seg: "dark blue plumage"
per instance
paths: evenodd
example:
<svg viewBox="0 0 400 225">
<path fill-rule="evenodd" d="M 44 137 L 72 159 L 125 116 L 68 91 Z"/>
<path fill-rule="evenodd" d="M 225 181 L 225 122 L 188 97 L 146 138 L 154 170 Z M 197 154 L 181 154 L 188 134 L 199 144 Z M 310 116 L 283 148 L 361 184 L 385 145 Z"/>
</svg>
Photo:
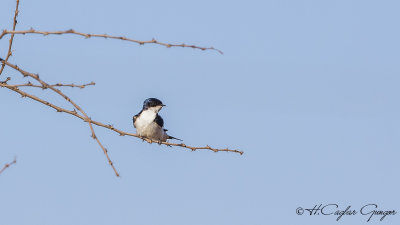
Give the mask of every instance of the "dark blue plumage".
<svg viewBox="0 0 400 225">
<path fill-rule="evenodd" d="M 165 106 L 159 99 L 155 98 L 149 98 L 145 100 L 143 104 L 143 109 L 141 110 L 145 110 L 151 107 L 160 106 Z"/>
</svg>

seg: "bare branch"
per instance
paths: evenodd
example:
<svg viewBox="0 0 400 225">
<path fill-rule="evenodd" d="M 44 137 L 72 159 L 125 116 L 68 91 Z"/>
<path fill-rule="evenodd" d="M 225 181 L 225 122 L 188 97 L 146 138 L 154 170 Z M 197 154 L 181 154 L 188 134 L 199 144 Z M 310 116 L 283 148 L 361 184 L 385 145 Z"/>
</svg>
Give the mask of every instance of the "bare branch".
<svg viewBox="0 0 400 225">
<path fill-rule="evenodd" d="M 189 146 L 183 143 L 178 144 L 176 143 L 164 142 L 160 142 L 143 137 L 133 133 L 129 133 L 116 128 L 109 124 L 107 125 L 103 123 L 90 119 L 90 122 L 95 125 L 106 128 L 113 131 L 117 133 L 121 136 L 130 136 L 134 137 L 139 138 L 149 143 L 156 143 L 168 146 L 175 146 L 185 148 L 193 151 L 200 150 L 210 150 L 214 152 L 229 152 L 238 153 L 242 155 L 243 151 L 231 149 L 225 148 L 227 149 L 219 149 L 213 148 L 209 146 L 201 147 L 197 147 Z M 62 112 L 67 113 L 76 117 L 86 122 L 86 118 L 80 115 L 75 111 L 65 109 L 57 106 L 39 98 L 33 95 L 31 95 L 11 85 L 4 84 L 0 83 L 0 87 L 5 87 L 20 94 L 22 98 L 23 97 L 28 97 L 43 104 L 48 106 L 57 110 L 57 112 Z"/>
<path fill-rule="evenodd" d="M 63 84 L 59 83 L 51 85 L 49 86 L 54 87 L 77 87 L 82 89 L 86 87 L 87 86 L 95 85 L 95 82 L 92 81 L 92 82 L 85 84 L 80 85 L 70 84 Z"/>
<path fill-rule="evenodd" d="M 5 62 L 7 66 L 8 66 L 20 72 L 24 77 L 28 76 L 34 79 L 39 82 L 42 86 L 44 88 L 48 88 L 58 94 L 75 107 L 78 111 L 82 113 L 85 122 L 87 122 L 90 128 L 92 135 L 91 135 L 96 141 L 103 151 L 108 161 L 108 162 L 113 169 L 116 175 L 116 176 L 120 176 L 113 164 L 109 156 L 108 155 L 107 151 L 101 143 L 99 139 L 97 137 L 94 130 L 92 125 L 91 120 L 82 108 L 73 101 L 60 90 L 56 88 L 51 86 L 38 77 L 40 76 L 37 74 L 30 73 L 21 69 L 17 66 L 7 62 Z M 6 87 L 12 90 L 10 87 Z M 16 91 L 15 87 L 14 87 L 14 91 Z M 4 84 L 0 84 L 1 85 L 6 85 Z M 49 107 L 49 104 L 45 104 L 48 105 Z"/>
<path fill-rule="evenodd" d="M 5 66 L 5 62 L 7 62 L 9 58 L 12 54 L 12 46 L 13 42 L 14 34 L 11 34 L 11 37 L 9 41 L 9 46 L 8 50 L 7 55 L 4 62 L 2 64 L 0 70 L 0 75 L 1 75 L 3 71 Z M 13 26 L 12 31 L 15 31 L 16 26 L 17 22 L 17 17 L 19 12 L 18 10 L 19 4 L 19 0 L 16 0 L 16 8 L 15 10 L 13 22 Z"/>
<path fill-rule="evenodd" d="M 132 42 L 142 45 L 147 44 L 155 44 L 167 47 L 180 47 L 204 50 L 214 50 L 223 55 L 223 52 L 212 47 L 200 47 L 195 45 L 179 44 L 171 44 L 158 41 L 154 39 L 147 41 L 142 41 L 128 38 L 121 36 L 115 36 L 104 34 L 91 34 L 78 32 L 71 29 L 64 31 L 38 31 L 33 29 L 22 31 L 15 31 L 17 21 L 19 2 L 19 0 L 16 0 L 16 8 L 14 16 L 12 31 L 4 30 L 0 35 L 0 39 L 6 35 L 11 34 L 7 56 L 5 60 L 0 58 L 2 65 L 0 71 L 0 76 L 6 65 L 22 74 L 24 77 L 28 77 L 35 80 L 34 84 L 29 81 L 27 83 L 19 84 L 7 84 L 12 79 L 8 76 L 4 81 L 0 81 L 0 87 L 4 87 L 21 95 L 21 97 L 27 97 L 56 110 L 65 113 L 72 115 L 80 119 L 89 125 L 91 133 L 91 137 L 96 140 L 106 157 L 109 164 L 112 168 L 116 176 L 120 176 L 119 175 L 110 158 L 107 150 L 96 136 L 93 125 L 99 126 L 113 131 L 122 136 L 130 136 L 138 138 L 149 143 L 157 143 L 161 145 L 181 147 L 192 151 L 201 150 L 209 150 L 215 152 L 229 152 L 238 153 L 242 155 L 242 151 L 225 148 L 226 149 L 217 149 L 209 146 L 201 147 L 197 147 L 189 146 L 183 143 L 179 144 L 153 140 L 138 135 L 133 133 L 130 133 L 117 129 L 112 125 L 102 123 L 91 119 L 82 108 L 59 89 L 56 87 L 69 87 L 86 88 L 84 87 L 96 84 L 93 82 L 81 85 L 71 84 L 65 84 L 59 83 L 53 84 L 49 84 L 39 77 L 39 74 L 36 74 L 28 72 L 15 65 L 8 62 L 9 57 L 12 55 L 12 49 L 13 39 L 15 34 L 32 34 L 55 35 L 72 34 L 82 36 L 86 38 L 97 37 L 115 39 Z M 36 96 L 19 89 L 22 87 L 31 87 L 49 90 L 56 93 L 73 106 L 72 110 L 65 109 Z M 8 167 L 16 162 L 15 158 L 12 163 L 6 164 L 3 169 L 0 170 L 0 174 Z"/>
<path fill-rule="evenodd" d="M 12 86 L 14 85 L 9 85 L 5 82 L 8 80 L 1 82 L 0 83 L 0 87 L 4 87 L 9 89 L 20 94 L 22 98 L 27 97 L 32 99 L 43 104 L 52 108 L 56 109 L 57 112 L 62 112 L 70 114 L 75 116 L 83 120 L 85 120 L 84 117 L 79 114 L 78 113 L 75 109 L 73 110 L 68 110 L 61 107 L 55 105 L 36 96 L 29 94 L 28 93 L 21 90 L 17 87 Z"/>
<path fill-rule="evenodd" d="M 243 154 L 243 151 L 228 149 L 221 149 L 213 148 L 209 146 L 201 147 L 197 147 L 189 146 L 183 143 L 180 144 L 167 142 L 160 142 L 156 141 L 146 138 L 140 136 L 136 134 L 125 132 L 121 130 L 115 128 L 114 126 L 105 124 L 91 119 L 84 116 L 80 115 L 75 111 L 67 110 L 60 107 L 54 105 L 35 96 L 34 96 L 22 91 L 16 87 L 11 86 L 13 85 L 1 84 L 0 82 L 0 86 L 5 87 L 9 89 L 19 93 L 24 97 L 28 97 L 39 102 L 55 109 L 59 112 L 64 112 L 72 115 L 77 117 L 81 119 L 85 122 L 109 129 L 117 133 L 121 136 L 131 136 L 139 138 L 148 142 L 149 143 L 155 143 L 162 144 L 168 146 L 175 146 L 184 148 L 189 149 L 193 151 L 198 150 L 210 150 L 216 152 L 222 151 L 223 152 L 231 152 L 236 153 Z M 29 76 L 34 78 L 43 84 L 46 85 L 37 75 L 28 72 L 21 69 L 17 66 L 7 62 L 7 65 L 15 69 L 25 76 Z M 71 102 L 71 100 L 63 94 L 58 93 L 65 98 L 68 98 L 67 101 Z M 79 110 L 75 104 L 72 105 Z M 56 88 L 57 91 L 62 92 L 57 89 Z M 104 152 L 105 149 L 102 148 Z"/>
<path fill-rule="evenodd" d="M 52 84 L 48 86 L 50 87 L 76 87 L 82 89 L 88 86 L 95 85 L 95 83 L 93 82 L 89 83 L 80 85 L 72 84 L 60 84 L 62 83 Z M 43 87 L 45 86 L 40 85 L 36 85 L 31 83 L 32 82 L 30 82 L 23 84 L 19 84 L 9 85 L 7 86 L 14 87 L 34 87 L 47 89 Z"/>
<path fill-rule="evenodd" d="M 201 47 L 194 45 L 188 45 L 183 43 L 181 44 L 171 44 L 158 41 L 154 39 L 146 41 L 142 41 L 124 37 L 122 36 L 115 36 L 104 34 L 90 34 L 86 33 L 78 32 L 72 29 L 67 30 L 63 31 L 39 31 L 32 28 L 28 30 L 17 31 L 13 30 L 14 31 L 3 30 L 2 34 L 0 35 L 0 39 L 7 34 L 12 34 L 10 35 L 19 34 L 41 34 L 45 36 L 50 35 L 51 35 L 73 34 L 82 36 L 86 38 L 97 37 L 108 38 L 113 39 L 117 39 L 125 41 L 134 42 L 140 45 L 149 44 L 156 44 L 164 46 L 169 48 L 172 47 L 183 47 L 204 50 L 214 50 L 220 53 L 220 55 L 224 53 L 220 50 L 213 47 Z"/>
<path fill-rule="evenodd" d="M 12 165 L 16 163 L 16 156 L 13 161 L 10 163 L 5 164 L 1 170 L 0 169 L 0 174 L 5 170 Z"/>
</svg>

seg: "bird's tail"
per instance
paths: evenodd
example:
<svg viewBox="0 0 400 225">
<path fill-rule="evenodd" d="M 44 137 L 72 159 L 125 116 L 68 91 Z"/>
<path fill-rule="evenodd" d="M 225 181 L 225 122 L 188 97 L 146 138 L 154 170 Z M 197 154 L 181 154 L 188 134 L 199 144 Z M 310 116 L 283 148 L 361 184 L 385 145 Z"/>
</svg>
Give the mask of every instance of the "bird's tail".
<svg viewBox="0 0 400 225">
<path fill-rule="evenodd" d="M 172 136 L 170 136 L 168 134 L 168 139 L 175 139 L 180 141 L 184 141 L 178 138 L 176 138 Z"/>
</svg>

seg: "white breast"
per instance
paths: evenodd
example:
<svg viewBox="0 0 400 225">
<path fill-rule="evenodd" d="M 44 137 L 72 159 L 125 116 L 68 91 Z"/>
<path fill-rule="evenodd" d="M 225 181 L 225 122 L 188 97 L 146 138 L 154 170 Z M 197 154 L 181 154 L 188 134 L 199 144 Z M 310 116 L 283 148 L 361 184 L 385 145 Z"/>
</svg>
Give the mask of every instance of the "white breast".
<svg viewBox="0 0 400 225">
<path fill-rule="evenodd" d="M 141 130 L 143 130 L 144 129 L 153 122 L 156 117 L 157 114 L 154 111 L 150 110 L 144 110 L 146 111 L 142 111 L 142 112 L 136 120 L 135 123 L 136 128 L 140 136 Z"/>
</svg>

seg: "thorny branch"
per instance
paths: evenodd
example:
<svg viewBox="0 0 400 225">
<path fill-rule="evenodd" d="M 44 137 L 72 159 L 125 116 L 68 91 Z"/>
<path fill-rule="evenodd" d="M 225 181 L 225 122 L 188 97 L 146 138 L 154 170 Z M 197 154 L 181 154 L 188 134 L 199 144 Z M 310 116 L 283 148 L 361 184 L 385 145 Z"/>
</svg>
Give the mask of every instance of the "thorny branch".
<svg viewBox="0 0 400 225">
<path fill-rule="evenodd" d="M 73 101 L 59 89 L 55 87 L 71 87 L 84 88 L 90 85 L 95 85 L 94 82 L 80 85 L 72 84 L 64 84 L 60 83 L 52 84 L 47 83 L 36 74 L 25 71 L 16 65 L 8 62 L 8 58 L 12 55 L 11 50 L 14 35 L 31 33 L 36 34 L 50 35 L 73 34 L 83 36 L 87 38 L 94 37 L 100 37 L 113 39 L 117 39 L 125 41 L 134 42 L 142 45 L 150 43 L 161 45 L 168 47 L 185 47 L 204 50 L 215 50 L 222 54 L 224 54 L 219 50 L 212 47 L 199 47 L 194 45 L 178 44 L 171 44 L 160 42 L 154 39 L 150 41 L 141 41 L 123 37 L 107 35 L 108 34 L 89 34 L 78 32 L 71 30 L 51 32 L 43 31 L 37 31 L 33 29 L 22 31 L 15 31 L 16 19 L 18 12 L 19 0 L 17 0 L 16 10 L 14 16 L 13 31 L 4 30 L 0 36 L 0 39 L 7 34 L 11 34 L 8 53 L 5 60 L 0 58 L 2 65 L 0 72 L 0 76 L 5 66 L 7 66 L 19 72 L 25 77 L 32 78 L 35 82 L 35 84 L 28 81 L 27 83 L 19 84 L 8 84 L 11 78 L 7 77 L 4 81 L 0 81 L 0 87 L 3 87 L 20 94 L 23 97 L 27 97 L 54 109 L 60 112 L 66 113 L 74 116 L 82 120 L 89 125 L 91 132 L 91 137 L 96 140 L 106 157 L 108 162 L 118 177 L 119 175 L 110 158 L 107 150 L 96 136 L 93 125 L 99 126 L 113 131 L 117 133 L 121 136 L 130 136 L 142 139 L 150 144 L 154 142 L 161 145 L 181 147 L 192 151 L 201 150 L 210 150 L 216 152 L 230 152 L 242 154 L 244 153 L 242 151 L 225 148 L 226 149 L 217 149 L 209 146 L 201 147 L 197 147 L 189 146 L 183 143 L 177 144 L 179 143 L 162 142 L 149 139 L 133 133 L 130 133 L 120 130 L 109 124 L 105 124 L 91 119 L 80 106 Z M 69 110 L 56 105 L 50 102 L 36 96 L 28 93 L 19 88 L 30 87 L 53 91 L 73 106 L 73 110 Z M 0 172 L 1 173 L 6 168 L 16 162 L 16 159 L 11 163 L 6 165 Z"/>
<path fill-rule="evenodd" d="M 183 43 L 181 44 L 171 44 L 158 41 L 157 40 L 153 38 L 152 40 L 144 41 L 137 40 L 120 36 L 115 36 L 104 34 L 90 34 L 86 33 L 78 32 L 72 29 L 67 30 L 63 31 L 39 31 L 32 28 L 28 30 L 16 31 L 15 30 L 15 29 L 11 31 L 5 30 L 4 29 L 1 35 L 0 34 L 0 39 L 7 34 L 15 35 L 16 34 L 41 34 L 45 36 L 50 35 L 51 35 L 73 34 L 82 36 L 86 38 L 97 37 L 105 38 L 116 39 L 132 42 L 134 42 L 140 45 L 149 44 L 151 44 L 149 43 L 161 45 L 169 48 L 172 47 L 183 47 L 204 50 L 214 50 L 220 53 L 220 55 L 224 53 L 220 50 L 213 47 L 201 47 L 194 45 L 188 45 Z"/>
<path fill-rule="evenodd" d="M 113 131 L 117 133 L 121 136 L 130 136 L 139 138 L 150 143 L 157 143 L 169 146 L 175 146 L 184 148 L 189 149 L 193 151 L 205 149 L 206 150 L 210 150 L 216 152 L 222 151 L 243 154 L 243 152 L 238 150 L 232 150 L 227 148 L 225 149 L 216 149 L 209 146 L 201 147 L 195 147 L 186 145 L 182 143 L 181 144 L 166 142 L 160 142 L 156 141 L 143 137 L 133 133 L 128 133 L 116 128 L 112 125 L 109 124 L 107 125 L 98 121 L 90 120 L 91 123 L 101 127 L 103 127 Z M 84 117 L 80 115 L 74 110 L 68 110 L 41 99 L 33 95 L 27 93 L 19 89 L 13 85 L 8 85 L 3 82 L 0 82 L 0 87 L 5 87 L 13 91 L 19 93 L 23 97 L 27 97 L 32 99 L 41 103 L 57 110 L 57 112 L 62 112 L 67 113 L 81 119 L 86 122 Z"/>
<path fill-rule="evenodd" d="M 3 71 L 5 66 L 5 62 L 7 62 L 9 58 L 12 54 L 12 46 L 13 42 L 14 34 L 11 34 L 11 36 L 9 42 L 9 46 L 8 50 L 7 55 L 4 62 L 2 64 L 0 70 L 0 75 L 1 75 Z M 17 22 L 17 19 L 16 21 L 19 12 L 18 10 L 19 4 L 19 0 L 16 0 L 16 9 L 14 15 L 13 23 L 13 27 L 12 31 L 15 31 L 16 26 Z"/>
<path fill-rule="evenodd" d="M 117 177 L 119 174 L 113 164 L 107 152 L 108 152 L 96 136 L 92 125 L 91 120 L 87 115 L 84 110 L 68 97 L 59 89 L 58 89 L 53 86 L 51 86 L 38 77 L 40 76 L 37 74 L 30 73 L 21 69 L 16 65 L 14 65 L 8 62 L 5 62 L 6 65 L 18 71 L 25 77 L 30 77 L 34 79 L 40 83 L 43 89 L 44 89 L 48 88 L 56 93 L 62 97 L 68 102 L 81 113 L 83 118 L 84 118 L 84 121 L 88 123 L 92 134 L 92 138 L 96 140 L 96 141 L 103 151 L 108 161 L 108 162 L 114 171 Z M 6 83 L 5 81 L 3 84 Z M 9 80 L 9 78 L 6 79 Z M 13 90 L 16 91 L 16 89 Z M 12 90 L 14 89 L 9 89 Z"/>
<path fill-rule="evenodd" d="M 160 142 L 156 141 L 146 138 L 140 136 L 136 134 L 125 132 L 121 130 L 117 129 L 111 125 L 107 125 L 103 123 L 89 119 L 88 121 L 86 117 L 81 115 L 75 110 L 68 110 L 55 105 L 39 98 L 33 95 L 31 95 L 19 89 L 18 90 L 18 85 L 10 85 L 6 82 L 11 79 L 7 78 L 7 80 L 0 83 L 0 87 L 5 87 L 18 93 L 21 94 L 21 97 L 28 97 L 32 99 L 55 109 L 59 112 L 64 112 L 70 114 L 79 118 L 86 122 L 88 122 L 111 130 L 117 133 L 121 136 L 131 136 L 139 138 L 148 142 L 149 143 L 153 143 L 153 142 L 170 146 L 176 146 L 185 148 L 189 149 L 193 151 L 204 149 L 209 150 L 216 152 L 222 151 L 243 154 L 243 152 L 238 150 L 234 150 L 226 148 L 227 149 L 219 149 L 213 148 L 209 146 L 201 147 L 194 147 L 181 143 L 180 144 L 167 142 Z M 49 86 L 45 82 L 41 80 L 37 74 L 33 74 L 23 70 L 17 66 L 8 62 L 7 61 L 6 65 L 20 72 L 24 77 L 29 76 L 41 81 L 42 85 L 35 85 L 40 88 L 44 88 Z M 71 100 L 65 100 L 71 102 Z"/>
<path fill-rule="evenodd" d="M 87 86 L 95 85 L 95 83 L 93 82 L 89 83 L 80 85 L 72 84 L 63 84 L 59 83 L 48 85 L 51 87 L 75 87 L 83 89 L 84 88 Z M 10 85 L 8 86 L 19 87 L 30 87 L 45 88 L 41 85 L 37 85 L 33 84 L 30 82 L 23 84 Z M 8 80 L 12 79 L 8 77 Z"/>
<path fill-rule="evenodd" d="M 16 158 L 14 158 L 14 160 L 12 162 L 5 164 L 1 170 L 0 169 L 0 174 L 5 170 L 12 165 L 16 163 Z"/>
</svg>

